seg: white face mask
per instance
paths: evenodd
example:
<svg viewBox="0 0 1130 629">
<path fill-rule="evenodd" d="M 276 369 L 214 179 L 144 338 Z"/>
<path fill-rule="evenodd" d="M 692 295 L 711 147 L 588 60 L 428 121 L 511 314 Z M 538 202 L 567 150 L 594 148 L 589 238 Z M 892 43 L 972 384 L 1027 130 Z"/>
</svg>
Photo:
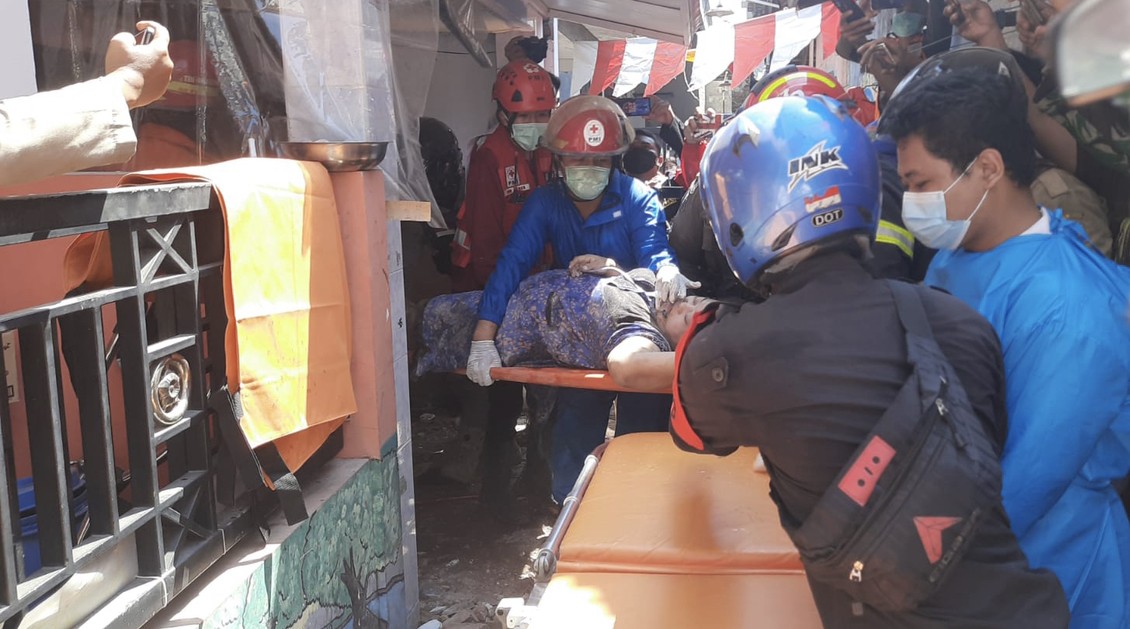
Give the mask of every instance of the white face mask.
<svg viewBox="0 0 1130 629">
<path fill-rule="evenodd" d="M 577 199 L 588 201 L 595 199 L 603 193 L 609 182 L 610 174 L 610 168 L 597 166 L 570 166 L 564 168 L 565 174 L 565 184 Z"/>
<path fill-rule="evenodd" d="M 521 148 L 527 151 L 531 151 L 537 148 L 539 142 L 547 127 L 547 123 L 516 123 L 510 126 L 511 136 L 514 142 Z"/>
<path fill-rule="evenodd" d="M 964 177 L 975 162 L 974 159 L 960 176 L 943 191 L 923 192 L 903 192 L 902 218 L 905 226 L 915 237 L 928 247 L 941 250 L 955 250 L 961 245 L 967 233 L 973 218 L 983 205 L 987 197 L 988 189 L 974 210 L 966 220 L 952 220 L 948 219 L 945 195 Z"/>
</svg>

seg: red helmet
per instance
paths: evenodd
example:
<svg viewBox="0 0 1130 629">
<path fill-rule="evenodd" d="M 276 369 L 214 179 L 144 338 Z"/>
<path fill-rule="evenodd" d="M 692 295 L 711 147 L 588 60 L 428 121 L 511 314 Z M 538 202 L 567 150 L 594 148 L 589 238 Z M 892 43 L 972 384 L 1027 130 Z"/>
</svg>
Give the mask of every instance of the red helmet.
<svg viewBox="0 0 1130 629">
<path fill-rule="evenodd" d="M 202 60 L 200 47 L 192 40 L 177 40 L 169 43 L 168 51 L 174 65 L 170 82 L 164 95 L 153 106 L 171 110 L 193 110 L 199 105 L 208 105 L 216 102 L 220 94 L 218 81 L 211 55 Z"/>
<path fill-rule="evenodd" d="M 746 109 L 756 103 L 780 96 L 800 95 L 807 96 L 824 95 L 840 101 L 846 96 L 846 91 L 834 76 L 815 67 L 790 65 L 765 76 L 752 87 L 749 95 L 743 103 L 742 109 Z"/>
<path fill-rule="evenodd" d="M 567 100 L 552 114 L 542 140 L 544 145 L 554 154 L 565 157 L 610 156 L 624 153 L 635 138 L 635 133 L 622 109 L 612 101 L 601 96 L 581 95 Z"/>
<path fill-rule="evenodd" d="M 552 110 L 558 101 L 550 74 L 538 65 L 530 61 L 522 59 L 506 64 L 498 73 L 493 86 L 492 96 L 499 104 L 502 109 L 511 114 L 536 112 Z"/>
</svg>

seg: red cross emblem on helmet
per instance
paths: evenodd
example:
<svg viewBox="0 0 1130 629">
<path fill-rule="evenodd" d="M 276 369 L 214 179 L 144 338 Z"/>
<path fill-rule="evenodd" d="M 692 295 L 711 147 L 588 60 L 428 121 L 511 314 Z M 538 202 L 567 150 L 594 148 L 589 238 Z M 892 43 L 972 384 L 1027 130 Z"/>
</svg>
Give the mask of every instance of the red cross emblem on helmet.
<svg viewBox="0 0 1130 629">
<path fill-rule="evenodd" d="M 626 116 L 617 104 L 605 97 L 584 95 L 572 98 L 564 102 L 551 116 L 543 140 L 550 151 L 561 156 L 610 156 L 624 153 L 636 135 Z"/>
</svg>

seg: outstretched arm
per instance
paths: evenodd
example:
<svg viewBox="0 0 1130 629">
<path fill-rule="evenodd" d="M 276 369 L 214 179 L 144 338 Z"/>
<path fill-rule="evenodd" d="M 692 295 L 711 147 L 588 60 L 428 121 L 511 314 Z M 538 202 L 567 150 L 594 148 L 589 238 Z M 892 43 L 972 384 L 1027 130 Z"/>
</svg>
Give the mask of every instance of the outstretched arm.
<svg viewBox="0 0 1130 629">
<path fill-rule="evenodd" d="M 607 361 L 608 370 L 614 381 L 620 386 L 643 392 L 669 392 L 674 378 L 675 352 L 663 351 L 652 341 L 642 336 L 633 336 L 622 341 L 610 351 Z"/>
</svg>

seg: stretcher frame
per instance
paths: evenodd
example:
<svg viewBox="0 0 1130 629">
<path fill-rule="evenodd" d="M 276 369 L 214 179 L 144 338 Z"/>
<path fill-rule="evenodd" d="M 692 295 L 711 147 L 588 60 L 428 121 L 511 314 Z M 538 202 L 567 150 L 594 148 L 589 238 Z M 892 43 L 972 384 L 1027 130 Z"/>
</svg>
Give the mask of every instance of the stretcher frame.
<svg viewBox="0 0 1130 629">
<path fill-rule="evenodd" d="M 556 571 L 559 552 L 565 534 L 575 517 L 581 500 L 585 494 L 595 474 L 598 465 L 607 447 L 607 441 L 600 445 L 590 454 L 586 456 L 582 469 L 573 487 L 562 503 L 560 512 L 545 542 L 538 552 L 533 563 L 535 583 L 547 584 Z"/>
<path fill-rule="evenodd" d="M 624 387 L 616 383 L 608 371 L 558 367 L 496 367 L 491 369 L 491 376 L 494 380 L 546 386 L 632 393 L 671 393 L 670 389 L 659 391 L 650 390 L 646 391 Z M 465 376 L 466 371 L 461 369 L 454 372 Z"/>
</svg>

